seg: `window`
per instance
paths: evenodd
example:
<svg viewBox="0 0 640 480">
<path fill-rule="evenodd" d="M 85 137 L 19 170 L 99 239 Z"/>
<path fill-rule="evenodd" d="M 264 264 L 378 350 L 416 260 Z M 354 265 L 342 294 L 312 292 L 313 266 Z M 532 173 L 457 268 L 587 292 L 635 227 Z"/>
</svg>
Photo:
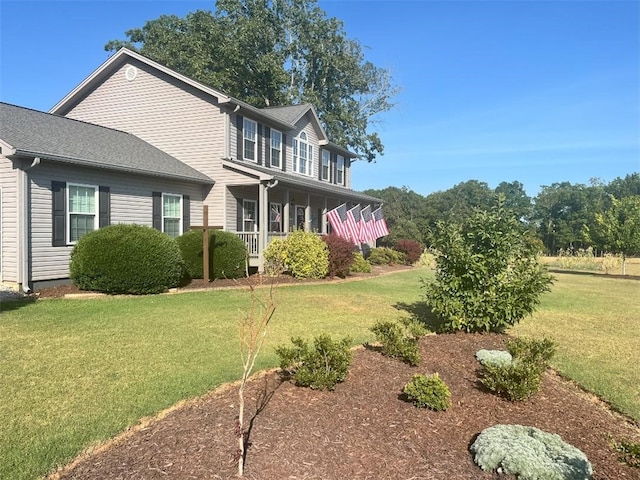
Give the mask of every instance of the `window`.
<svg viewBox="0 0 640 480">
<path fill-rule="evenodd" d="M 271 203 L 269 211 L 270 211 L 269 231 L 274 232 L 282 232 L 282 205 L 277 203 Z"/>
<path fill-rule="evenodd" d="M 276 130 L 271 129 L 271 134 L 270 146 L 271 162 L 271 166 L 279 168 L 281 166 L 282 150 L 282 133 Z"/>
<path fill-rule="evenodd" d="M 77 242 L 81 236 L 96 229 L 96 220 L 98 200 L 98 187 L 85 185 L 69 184 L 68 189 L 68 207 L 67 211 L 69 228 L 68 233 L 68 243 L 72 244 Z"/>
<path fill-rule="evenodd" d="M 342 185 L 344 185 L 345 162 L 344 157 L 338 154 L 337 158 L 336 179 L 336 183 Z"/>
<path fill-rule="evenodd" d="M 301 132 L 298 138 L 293 139 L 293 171 L 299 173 L 306 175 L 312 175 L 312 169 L 313 147 L 307 142 L 307 136 L 305 132 Z"/>
<path fill-rule="evenodd" d="M 162 231 L 175 238 L 182 234 L 182 199 L 181 195 L 167 194 L 162 193 Z"/>
<path fill-rule="evenodd" d="M 256 221 L 257 215 L 257 202 L 253 200 L 243 200 L 243 205 L 242 226 L 244 232 L 252 232 L 257 231 L 257 225 Z"/>
<path fill-rule="evenodd" d="M 330 152 L 326 150 L 323 150 L 322 153 L 321 177 L 321 179 L 326 181 L 330 181 Z"/>
<path fill-rule="evenodd" d="M 244 140 L 243 147 L 243 157 L 245 160 L 256 161 L 256 147 L 257 129 L 257 125 L 254 121 L 244 118 L 243 121 L 243 136 Z"/>
</svg>

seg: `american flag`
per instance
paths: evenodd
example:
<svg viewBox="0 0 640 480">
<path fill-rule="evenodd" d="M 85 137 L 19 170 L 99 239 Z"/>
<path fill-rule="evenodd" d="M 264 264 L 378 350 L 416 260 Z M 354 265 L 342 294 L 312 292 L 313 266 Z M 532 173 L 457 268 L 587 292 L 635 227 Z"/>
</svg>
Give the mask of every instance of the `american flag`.
<svg viewBox="0 0 640 480">
<path fill-rule="evenodd" d="M 367 241 L 363 234 L 362 223 L 361 208 L 359 204 L 351 208 L 347 213 L 347 217 L 351 223 L 355 226 L 355 230 L 357 234 L 356 243 L 366 242 Z"/>
<path fill-rule="evenodd" d="M 342 204 L 327 213 L 327 218 L 334 232 L 339 236 L 348 240 L 351 240 L 350 232 L 346 224 L 347 217 L 347 213 L 346 204 Z"/>
<path fill-rule="evenodd" d="M 359 245 L 360 241 L 359 234 L 359 227 L 355 219 L 352 210 L 346 211 L 346 219 L 345 223 L 348 230 L 350 234 L 351 239 L 355 245 Z"/>
<path fill-rule="evenodd" d="M 377 238 L 383 237 L 384 236 L 389 235 L 389 231 L 385 219 L 384 219 L 381 207 L 380 207 L 371 213 L 375 221 L 374 226 L 374 231 Z"/>
<path fill-rule="evenodd" d="M 373 227 L 374 220 L 372 216 L 370 205 L 368 205 L 361 210 L 362 222 L 362 228 L 364 231 L 364 235 L 366 239 L 365 241 L 371 241 L 376 239 L 375 232 L 374 234 Z"/>
</svg>

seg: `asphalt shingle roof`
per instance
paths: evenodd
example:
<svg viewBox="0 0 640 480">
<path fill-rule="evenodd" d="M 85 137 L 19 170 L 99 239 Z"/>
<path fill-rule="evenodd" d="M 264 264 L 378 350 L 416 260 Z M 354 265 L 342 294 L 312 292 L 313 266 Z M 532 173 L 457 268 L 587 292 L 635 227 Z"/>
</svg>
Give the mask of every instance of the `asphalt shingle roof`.
<svg viewBox="0 0 640 480">
<path fill-rule="evenodd" d="M 312 108 L 311 104 L 302 104 L 300 105 L 293 105 L 262 108 L 261 110 L 269 115 L 282 122 L 291 124 L 295 124 L 306 112 Z"/>
<path fill-rule="evenodd" d="M 43 159 L 139 174 L 184 180 L 202 184 L 214 184 L 213 180 L 204 174 L 131 134 L 116 130 L 51 114 L 12 105 L 0 102 L 0 139 L 15 149 L 17 155 L 38 156 Z"/>
</svg>

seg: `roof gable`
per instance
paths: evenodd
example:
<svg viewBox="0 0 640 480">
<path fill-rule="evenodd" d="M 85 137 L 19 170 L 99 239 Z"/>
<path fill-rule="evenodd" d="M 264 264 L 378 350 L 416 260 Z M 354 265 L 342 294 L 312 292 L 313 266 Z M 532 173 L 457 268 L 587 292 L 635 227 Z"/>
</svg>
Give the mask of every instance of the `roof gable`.
<svg viewBox="0 0 640 480">
<path fill-rule="evenodd" d="M 11 147 L 10 155 L 37 157 L 58 162 L 146 175 L 177 179 L 203 184 L 214 184 L 213 180 L 207 176 L 133 135 L 128 133 L 52 114 L 37 111 L 0 102 L 1 141 Z"/>
</svg>

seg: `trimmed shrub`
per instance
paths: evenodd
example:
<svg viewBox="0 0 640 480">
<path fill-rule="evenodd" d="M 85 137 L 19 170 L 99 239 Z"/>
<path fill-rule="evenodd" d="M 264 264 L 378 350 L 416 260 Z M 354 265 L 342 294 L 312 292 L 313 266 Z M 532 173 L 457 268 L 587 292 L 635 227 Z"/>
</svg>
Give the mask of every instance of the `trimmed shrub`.
<svg viewBox="0 0 640 480">
<path fill-rule="evenodd" d="M 367 260 L 373 265 L 388 265 L 405 264 L 405 259 L 404 254 L 400 252 L 387 247 L 372 248 Z"/>
<path fill-rule="evenodd" d="M 356 252 L 354 257 L 354 261 L 350 268 L 350 272 L 357 273 L 371 273 L 371 264 L 366 260 L 365 260 L 363 256 L 360 252 Z"/>
<path fill-rule="evenodd" d="M 334 234 L 322 236 L 322 240 L 327 244 L 328 250 L 328 275 L 331 277 L 338 277 L 343 278 L 347 276 L 355 260 L 356 247 L 352 242 Z"/>
<path fill-rule="evenodd" d="M 246 273 L 247 249 L 242 239 L 232 232 L 216 230 L 209 232 L 209 280 L 220 278 L 237 278 L 244 277 Z M 176 239 L 179 246 L 189 274 L 193 278 L 203 278 L 203 256 L 202 231 L 192 230 L 182 235 Z"/>
<path fill-rule="evenodd" d="M 445 382 L 439 376 L 437 372 L 428 376 L 421 374 L 417 374 L 413 375 L 412 380 L 404 386 L 403 392 L 409 400 L 416 406 L 422 408 L 427 408 L 437 411 L 446 411 L 451 405 L 450 398 L 451 394 L 449 389 Z"/>
<path fill-rule="evenodd" d="M 278 346 L 275 353 L 280 357 L 280 367 L 293 376 L 296 385 L 322 390 L 334 390 L 337 383 L 342 382 L 346 379 L 350 363 L 352 359 L 351 339 L 347 337 L 335 342 L 329 335 L 320 335 L 314 339 L 314 346 L 309 346 L 308 342 L 299 337 L 290 339 L 294 347 Z"/>
<path fill-rule="evenodd" d="M 82 236 L 72 250 L 70 264 L 70 276 L 74 284 L 83 290 L 90 290 L 113 294 L 150 294 L 163 292 L 178 285 L 187 272 L 179 248 L 174 239 L 159 231 L 149 227 L 132 224 L 116 224 L 90 232 Z"/>
<path fill-rule="evenodd" d="M 397 241 L 393 248 L 395 250 L 404 254 L 406 264 L 411 265 L 415 264 L 420 258 L 420 257 L 423 252 L 423 247 L 419 242 L 412 240 L 402 239 Z"/>
<path fill-rule="evenodd" d="M 323 278 L 327 276 L 329 265 L 329 250 L 326 243 L 317 235 L 313 233 L 300 230 L 296 230 L 289 235 L 285 240 L 286 262 L 288 269 L 294 277 L 301 278 Z"/>
<path fill-rule="evenodd" d="M 517 475 L 518 480 L 587 480 L 591 478 L 593 472 L 592 467 L 585 454 L 575 447 L 563 441 L 559 435 L 548 433 L 533 427 L 517 425 L 495 425 L 484 430 L 480 433 L 470 448 L 471 452 L 475 454 L 474 461 L 484 471 L 494 470 L 501 468 L 503 473 Z"/>
<path fill-rule="evenodd" d="M 400 323 L 388 321 L 379 321 L 370 328 L 379 343 L 381 343 L 382 353 L 387 356 L 394 358 L 400 358 L 403 362 L 414 366 L 419 364 L 420 358 L 418 343 L 419 338 L 427 334 L 427 330 L 418 321 L 407 319 L 402 319 Z"/>
<path fill-rule="evenodd" d="M 487 362 L 483 363 L 484 368 L 481 383 L 492 392 L 503 396 L 511 401 L 522 401 L 539 391 L 543 372 L 548 368 L 548 364 L 555 351 L 555 346 L 550 340 L 544 339 L 540 341 L 516 338 L 507 342 L 508 353 L 513 357 L 513 361 L 509 363 L 501 363 Z"/>
<path fill-rule="evenodd" d="M 512 363 L 513 358 L 511 354 L 507 351 L 501 350 L 490 350 L 482 349 L 476 352 L 476 358 L 483 366 L 489 363 L 496 365 L 508 365 Z"/>
<path fill-rule="evenodd" d="M 276 238 L 270 242 L 266 249 L 263 251 L 265 273 L 270 276 L 278 276 L 283 274 L 287 270 L 286 261 L 286 243 L 284 239 Z"/>
</svg>

